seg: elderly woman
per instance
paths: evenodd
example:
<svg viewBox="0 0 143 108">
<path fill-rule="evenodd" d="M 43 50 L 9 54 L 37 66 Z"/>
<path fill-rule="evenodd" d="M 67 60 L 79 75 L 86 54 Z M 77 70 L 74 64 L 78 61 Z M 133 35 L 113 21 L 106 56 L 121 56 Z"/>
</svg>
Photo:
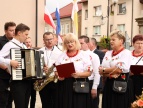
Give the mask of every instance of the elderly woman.
<svg viewBox="0 0 143 108">
<path fill-rule="evenodd" d="M 132 53 L 132 65 L 143 65 L 143 35 L 138 35 L 134 36 L 132 43 L 133 42 L 134 51 L 133 49 Z M 131 74 L 131 78 L 133 82 L 134 88 L 133 87 L 134 91 L 134 98 L 136 101 L 136 96 L 138 96 L 142 94 L 143 82 L 143 73 L 142 73 L 139 75 L 134 75 L 132 72 Z"/>
<path fill-rule="evenodd" d="M 73 62 L 75 70 L 75 73 L 72 74 L 72 77 L 68 78 L 63 78 L 59 77 L 58 86 L 58 99 L 57 108 L 91 108 L 90 105 L 90 92 L 88 93 L 77 93 L 73 91 L 73 82 L 78 81 L 85 81 L 85 78 L 87 82 L 88 80 L 88 76 L 92 75 L 90 70 L 91 64 L 89 54 L 88 56 L 86 52 L 80 50 L 81 47 L 79 41 L 78 42 L 78 37 L 71 33 L 68 33 L 64 38 L 63 45 L 63 49 L 65 50 L 56 63 L 56 65 L 69 63 L 72 62 Z"/>
<path fill-rule="evenodd" d="M 130 85 L 129 75 L 129 71 L 131 60 L 131 52 L 128 50 L 124 48 L 125 37 L 124 36 L 122 32 L 118 30 L 114 30 L 110 35 L 110 43 L 112 50 L 106 52 L 106 53 L 103 59 L 102 65 L 99 69 L 100 74 L 107 78 L 103 91 L 102 108 L 129 108 L 131 103 L 130 100 L 132 98 L 128 96 L 131 94 L 130 88 L 129 90 L 131 83 Z M 121 94 L 114 91 L 113 90 L 113 82 L 116 80 L 114 79 L 122 81 L 127 81 L 127 90 L 126 92 Z"/>
</svg>

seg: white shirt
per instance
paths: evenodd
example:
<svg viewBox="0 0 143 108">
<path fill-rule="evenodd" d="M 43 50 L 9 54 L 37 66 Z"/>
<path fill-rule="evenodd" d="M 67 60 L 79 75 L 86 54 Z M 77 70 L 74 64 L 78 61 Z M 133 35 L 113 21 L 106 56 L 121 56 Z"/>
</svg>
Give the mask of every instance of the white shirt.
<svg viewBox="0 0 143 108">
<path fill-rule="evenodd" d="M 91 75 L 91 76 L 88 77 L 89 80 L 93 80 L 93 84 L 92 89 L 97 89 L 98 86 L 100 81 L 99 68 L 100 64 L 100 60 L 98 55 L 89 50 L 88 50 L 84 52 L 87 52 L 90 57 L 90 59 L 92 63 L 93 71 Z"/>
<path fill-rule="evenodd" d="M 125 49 L 118 54 L 112 57 L 112 54 L 113 50 L 109 51 L 107 51 L 103 59 L 102 66 L 106 68 L 114 67 L 115 66 L 121 69 L 122 69 L 122 73 L 128 73 L 130 68 L 131 62 L 131 60 L 132 56 L 130 51 L 126 49 Z"/>
<path fill-rule="evenodd" d="M 50 68 L 56 61 L 59 57 L 61 55 L 62 51 L 60 51 L 55 45 L 53 48 L 49 50 L 47 47 L 43 47 L 40 49 L 38 49 L 44 52 L 44 56 L 45 64 Z M 52 74 L 49 75 L 52 76 L 54 75 L 54 71 Z"/>
<path fill-rule="evenodd" d="M 89 69 L 91 69 L 91 64 L 92 66 L 89 55 L 85 52 L 80 50 L 77 55 L 73 56 L 75 57 L 71 57 L 67 56 L 67 53 L 65 52 L 62 53 L 56 63 L 56 65 L 64 64 L 68 63 L 73 62 L 74 66 L 76 72 L 81 72 L 79 73 L 87 71 Z"/>
<path fill-rule="evenodd" d="M 10 61 L 12 60 L 10 59 L 10 50 L 11 48 L 19 48 L 20 49 L 20 48 L 25 48 L 26 46 L 24 46 L 24 44 L 19 42 L 18 40 L 15 39 L 14 37 L 12 40 L 5 44 L 1 50 L 0 52 L 0 64 L 3 64 L 7 66 L 10 73 L 11 73 L 11 65 L 10 65 Z M 14 43 L 16 43 L 15 45 Z M 13 42 L 15 42 L 13 43 Z M 11 41 L 12 41 L 12 42 Z M 17 45 L 16 45 L 17 44 Z M 19 45 L 19 46 L 18 46 Z"/>
</svg>

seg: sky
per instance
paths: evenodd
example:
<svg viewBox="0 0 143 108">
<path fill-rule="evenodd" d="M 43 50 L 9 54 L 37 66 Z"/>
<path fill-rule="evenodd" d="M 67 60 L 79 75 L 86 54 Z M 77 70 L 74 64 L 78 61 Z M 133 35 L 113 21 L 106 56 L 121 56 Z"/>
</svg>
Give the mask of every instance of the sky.
<svg viewBox="0 0 143 108">
<path fill-rule="evenodd" d="M 68 4 L 72 2 L 74 0 L 47 0 L 46 3 L 46 5 L 50 13 L 55 12 L 57 4 L 58 4 L 59 10 L 62 6 L 63 7 Z"/>
</svg>

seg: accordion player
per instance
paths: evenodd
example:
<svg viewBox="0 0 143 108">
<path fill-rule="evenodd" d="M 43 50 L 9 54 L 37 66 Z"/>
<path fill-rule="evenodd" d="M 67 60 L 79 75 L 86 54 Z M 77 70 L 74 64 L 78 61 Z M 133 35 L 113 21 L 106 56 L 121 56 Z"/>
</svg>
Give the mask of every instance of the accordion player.
<svg viewBox="0 0 143 108">
<path fill-rule="evenodd" d="M 37 51 L 33 49 L 11 49 L 10 52 L 10 56 L 12 60 L 14 60 L 18 61 L 19 65 L 19 67 L 15 69 L 16 68 L 11 67 L 11 70 L 12 80 L 16 80 L 31 79 L 41 79 L 45 76 L 43 74 L 44 58 L 44 52 L 42 51 Z"/>
</svg>

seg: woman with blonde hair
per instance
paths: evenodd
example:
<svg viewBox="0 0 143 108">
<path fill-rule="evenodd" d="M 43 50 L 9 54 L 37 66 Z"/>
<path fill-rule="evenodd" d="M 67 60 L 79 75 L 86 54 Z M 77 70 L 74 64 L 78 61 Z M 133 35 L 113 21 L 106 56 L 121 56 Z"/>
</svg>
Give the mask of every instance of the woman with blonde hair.
<svg viewBox="0 0 143 108">
<path fill-rule="evenodd" d="M 103 75 L 103 77 L 107 77 L 103 90 L 102 107 L 103 108 L 129 108 L 131 104 L 132 98 L 133 98 L 132 95 L 131 80 L 129 80 L 129 72 L 131 61 L 131 52 L 128 50 L 124 48 L 125 37 L 123 33 L 121 31 L 117 30 L 111 32 L 110 37 L 110 43 L 112 50 L 106 52 L 106 53 L 103 59 L 102 66 L 100 67 L 99 68 L 100 75 Z M 125 82 L 127 82 L 127 88 L 126 92 L 122 93 L 115 92 L 113 89 L 113 84 L 115 80 Z"/>
<path fill-rule="evenodd" d="M 63 78 L 59 77 L 58 86 L 58 99 L 57 108 L 91 108 L 90 105 L 90 92 L 88 93 L 77 93 L 73 91 L 73 82 L 78 81 L 85 81 L 85 79 L 88 83 L 88 76 L 92 75 L 91 74 L 91 69 L 90 71 L 91 65 L 90 58 L 88 54 L 83 51 L 80 50 L 81 47 L 79 41 L 78 42 L 78 37 L 76 36 L 72 33 L 68 33 L 64 38 L 63 44 L 63 48 L 64 52 L 63 52 L 58 60 L 57 59 L 56 65 L 69 63 L 73 62 L 75 70 L 75 73 L 72 74 L 70 78 Z"/>
</svg>

